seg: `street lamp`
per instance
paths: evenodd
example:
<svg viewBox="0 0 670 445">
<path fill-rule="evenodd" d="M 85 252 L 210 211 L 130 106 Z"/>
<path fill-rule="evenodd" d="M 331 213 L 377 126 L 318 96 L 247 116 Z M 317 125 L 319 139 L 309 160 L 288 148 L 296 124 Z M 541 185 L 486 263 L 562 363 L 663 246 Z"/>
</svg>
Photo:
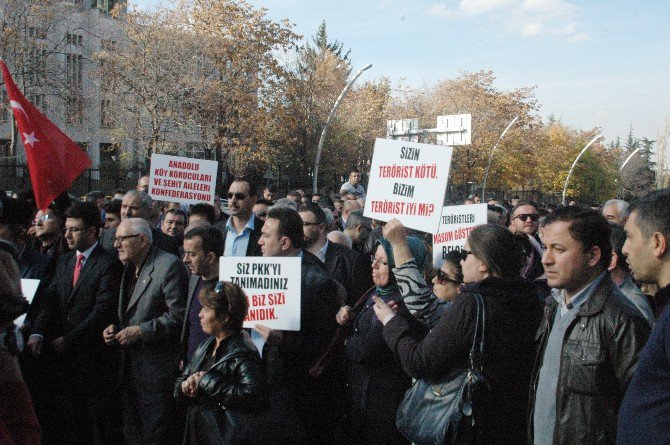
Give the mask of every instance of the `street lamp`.
<svg viewBox="0 0 670 445">
<path fill-rule="evenodd" d="M 358 77 L 366 70 L 372 67 L 372 65 L 368 64 L 357 72 L 344 88 L 334 104 L 332 108 L 322 131 L 319 142 L 316 155 L 313 180 L 313 193 L 318 193 L 318 188 L 317 184 L 318 182 L 319 167 L 323 144 L 327 131 L 334 116 L 342 100 Z"/>
</svg>

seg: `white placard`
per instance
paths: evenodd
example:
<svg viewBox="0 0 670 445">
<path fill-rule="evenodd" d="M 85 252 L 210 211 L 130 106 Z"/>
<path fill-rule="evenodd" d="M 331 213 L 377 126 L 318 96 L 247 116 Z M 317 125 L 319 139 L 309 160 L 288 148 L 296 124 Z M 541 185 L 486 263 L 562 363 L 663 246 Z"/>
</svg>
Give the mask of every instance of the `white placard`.
<svg viewBox="0 0 670 445">
<path fill-rule="evenodd" d="M 21 279 L 21 287 L 23 296 L 27 299 L 29 303 L 32 303 L 34 297 L 39 286 L 40 280 L 36 279 Z M 14 324 L 19 327 L 23 325 L 25 318 L 26 314 L 23 314 L 16 319 L 15 318 Z"/>
<path fill-rule="evenodd" d="M 365 216 L 386 222 L 396 217 L 407 227 L 433 234 L 437 232 L 449 174 L 452 154 L 452 147 L 441 146 L 383 139 L 376 139 L 369 179 L 367 196 L 364 211 Z"/>
<path fill-rule="evenodd" d="M 488 211 L 488 205 L 484 203 L 482 204 L 447 206 L 443 207 L 439 231 L 433 235 L 433 264 L 435 268 L 439 268 L 443 263 L 447 252 L 462 249 L 471 231 L 476 227 L 487 223 Z"/>
<path fill-rule="evenodd" d="M 246 293 L 249 303 L 249 311 L 244 323 L 244 328 L 253 328 L 257 323 L 273 329 L 295 331 L 300 330 L 301 286 L 301 257 L 221 257 L 219 265 L 219 280 L 230 281 L 239 285 Z"/>
<path fill-rule="evenodd" d="M 196 159 L 158 154 L 152 154 L 150 172 L 150 179 L 148 192 L 154 200 L 192 204 L 203 202 L 214 203 L 214 198 L 216 185 L 217 167 L 218 163 L 215 161 Z"/>
</svg>

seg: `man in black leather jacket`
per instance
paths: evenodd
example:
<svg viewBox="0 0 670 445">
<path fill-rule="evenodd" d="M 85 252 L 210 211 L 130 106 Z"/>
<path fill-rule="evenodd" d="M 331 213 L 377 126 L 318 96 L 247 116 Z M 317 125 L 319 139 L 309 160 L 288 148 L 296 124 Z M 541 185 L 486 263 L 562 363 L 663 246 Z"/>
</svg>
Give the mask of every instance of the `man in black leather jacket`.
<svg viewBox="0 0 670 445">
<path fill-rule="evenodd" d="M 542 239 L 546 249 L 542 260 L 552 294 L 547 300 L 544 317 L 536 337 L 538 352 L 534 365 L 529 406 L 529 444 L 613 444 L 615 440 L 617 415 L 622 398 L 636 366 L 639 352 L 649 336 L 650 326 L 627 301 L 610 278 L 606 268 L 611 259 L 610 230 L 604 217 L 592 210 L 566 206 L 548 216 L 541 229 Z"/>
</svg>

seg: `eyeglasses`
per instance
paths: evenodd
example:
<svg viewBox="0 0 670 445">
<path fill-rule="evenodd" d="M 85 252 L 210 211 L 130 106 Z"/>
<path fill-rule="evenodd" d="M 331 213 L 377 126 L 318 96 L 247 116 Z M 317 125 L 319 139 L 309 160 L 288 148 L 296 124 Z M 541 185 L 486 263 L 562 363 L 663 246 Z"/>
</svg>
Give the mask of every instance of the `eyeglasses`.
<svg viewBox="0 0 670 445">
<path fill-rule="evenodd" d="M 56 217 L 52 214 L 44 214 L 37 218 L 32 221 L 32 225 L 36 225 L 38 222 L 42 222 L 53 219 Z"/>
<path fill-rule="evenodd" d="M 460 281 L 449 278 L 447 274 L 442 270 L 437 268 L 436 272 L 436 276 L 438 284 L 445 284 L 446 282 L 450 282 L 459 285 L 462 283 Z"/>
<path fill-rule="evenodd" d="M 125 240 L 127 239 L 136 237 L 142 235 L 140 234 L 134 234 L 132 235 L 128 235 L 116 237 L 114 239 L 114 244 L 120 244 Z"/>
<path fill-rule="evenodd" d="M 65 228 L 65 233 L 77 233 L 86 229 L 86 227 L 77 228 L 75 227 L 68 227 L 70 228 Z"/>
<path fill-rule="evenodd" d="M 371 255 L 370 258 L 372 264 L 374 264 L 376 262 L 380 265 L 387 266 L 388 264 L 388 262 L 381 259 L 373 255 Z"/>
<path fill-rule="evenodd" d="M 267 216 L 267 211 L 257 211 L 259 212 L 254 212 L 254 215 L 257 217 L 262 218 Z"/>
<path fill-rule="evenodd" d="M 539 219 L 539 215 L 537 214 L 519 214 L 521 215 L 517 215 L 514 219 L 520 219 L 524 222 L 525 222 L 529 219 L 534 222 L 537 222 Z"/>
<path fill-rule="evenodd" d="M 303 222 L 303 226 L 316 226 L 320 224 L 321 223 L 313 222 Z"/>
<path fill-rule="evenodd" d="M 227 197 L 229 200 L 234 198 L 237 200 L 243 200 L 247 197 L 249 196 L 249 195 L 242 193 L 229 193 L 228 192 Z"/>
</svg>

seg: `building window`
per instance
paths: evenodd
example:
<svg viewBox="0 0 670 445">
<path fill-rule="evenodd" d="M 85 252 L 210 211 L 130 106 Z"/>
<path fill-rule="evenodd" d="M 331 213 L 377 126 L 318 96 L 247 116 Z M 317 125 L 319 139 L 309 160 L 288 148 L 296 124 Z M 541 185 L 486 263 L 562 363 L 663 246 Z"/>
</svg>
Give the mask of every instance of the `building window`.
<svg viewBox="0 0 670 445">
<path fill-rule="evenodd" d="M 66 35 L 66 40 L 67 44 L 75 45 L 78 46 L 82 47 L 83 45 L 83 37 L 84 36 L 73 33 L 67 32 Z"/>
<path fill-rule="evenodd" d="M 31 38 L 42 40 L 46 39 L 47 35 L 46 29 L 37 27 L 29 27 L 28 30 L 28 36 Z"/>
<path fill-rule="evenodd" d="M 113 40 L 103 39 L 101 41 L 101 49 L 105 51 L 111 52 L 115 50 L 116 44 L 117 43 Z"/>
<path fill-rule="evenodd" d="M 109 128 L 113 127 L 115 123 L 114 114 L 112 107 L 111 101 L 108 99 L 103 99 L 101 102 L 101 107 L 100 118 L 101 116 L 100 125 L 103 128 Z"/>
<path fill-rule="evenodd" d="M 83 56 L 76 54 L 66 54 L 66 79 L 68 87 L 71 91 L 74 90 L 81 90 L 83 83 Z"/>
<path fill-rule="evenodd" d="M 44 83 L 46 68 L 47 50 L 42 48 L 32 48 L 30 51 L 30 66 L 27 75 L 29 85 L 34 86 L 42 86 Z"/>
<path fill-rule="evenodd" d="M 83 100 L 80 94 L 75 95 L 71 96 L 66 99 L 66 119 L 68 124 L 83 124 Z"/>
</svg>

